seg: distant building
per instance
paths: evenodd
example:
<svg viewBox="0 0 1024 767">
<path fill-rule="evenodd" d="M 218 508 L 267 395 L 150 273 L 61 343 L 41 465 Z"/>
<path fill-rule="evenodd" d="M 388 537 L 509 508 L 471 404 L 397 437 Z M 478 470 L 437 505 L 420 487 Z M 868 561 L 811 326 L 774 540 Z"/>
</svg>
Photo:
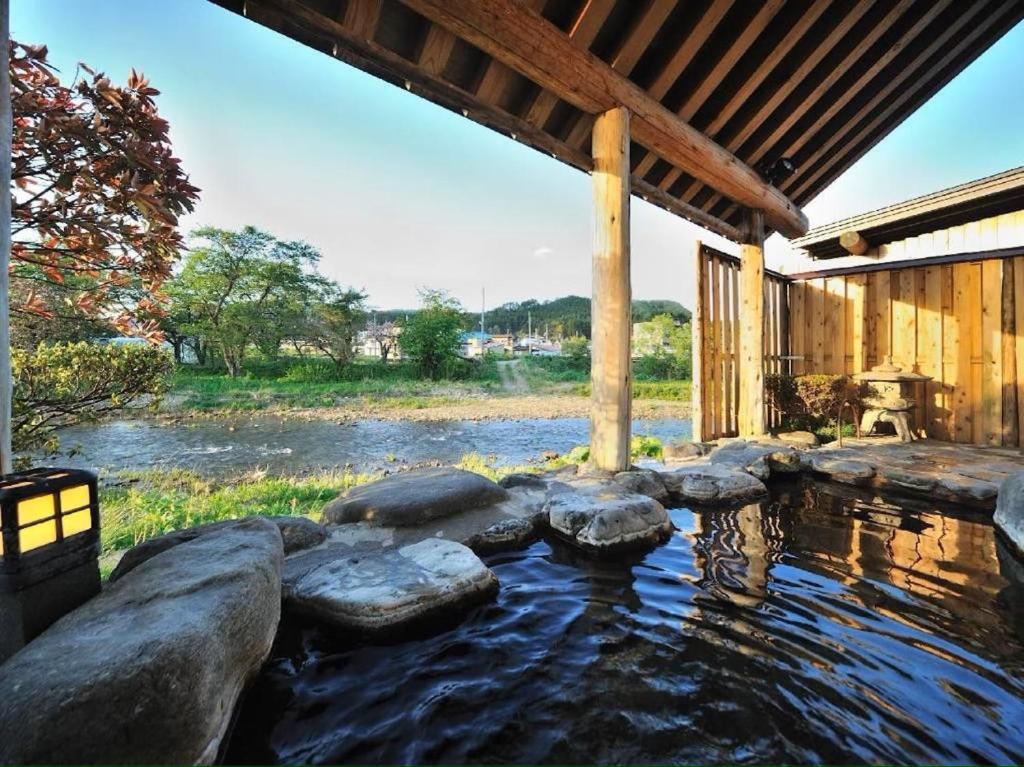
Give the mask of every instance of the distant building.
<svg viewBox="0 0 1024 767">
<path fill-rule="evenodd" d="M 479 358 L 484 355 L 488 349 L 488 345 L 492 342 L 492 335 L 479 331 L 472 331 L 470 332 L 463 332 L 460 336 L 460 346 L 459 355 L 467 359 Z"/>
<path fill-rule="evenodd" d="M 377 338 L 368 330 L 357 331 L 354 347 L 355 355 L 377 359 L 383 358 L 381 340 Z M 400 344 L 401 326 L 394 326 L 388 336 L 391 341 L 388 357 L 389 360 L 403 359 L 403 355 Z"/>
</svg>

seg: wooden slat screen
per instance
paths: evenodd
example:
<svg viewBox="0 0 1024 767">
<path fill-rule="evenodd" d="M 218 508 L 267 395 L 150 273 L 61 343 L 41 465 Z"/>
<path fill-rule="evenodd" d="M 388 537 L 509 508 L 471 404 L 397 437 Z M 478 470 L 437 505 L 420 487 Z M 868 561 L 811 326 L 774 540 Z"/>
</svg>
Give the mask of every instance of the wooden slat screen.
<svg viewBox="0 0 1024 767">
<path fill-rule="evenodd" d="M 697 286 L 693 347 L 693 399 L 694 439 L 710 440 L 738 435 L 738 393 L 741 380 L 738 362 L 740 297 L 739 288 L 740 260 L 698 242 L 696 250 Z M 786 362 L 783 358 L 789 354 L 789 282 L 779 275 L 765 272 L 764 333 L 765 373 L 786 372 Z M 768 408 L 766 412 L 766 423 L 770 429 L 781 424 L 781 415 Z"/>
<path fill-rule="evenodd" d="M 873 367 L 890 354 L 896 366 L 934 378 L 918 388 L 919 405 L 915 412 L 915 427 L 929 437 L 960 443 L 1019 446 L 1024 429 L 1024 382 L 1019 374 L 1024 371 L 1024 257 L 1017 256 L 802 280 L 790 284 L 793 353 L 804 358 L 795 364 L 795 373 L 850 374 Z"/>
</svg>

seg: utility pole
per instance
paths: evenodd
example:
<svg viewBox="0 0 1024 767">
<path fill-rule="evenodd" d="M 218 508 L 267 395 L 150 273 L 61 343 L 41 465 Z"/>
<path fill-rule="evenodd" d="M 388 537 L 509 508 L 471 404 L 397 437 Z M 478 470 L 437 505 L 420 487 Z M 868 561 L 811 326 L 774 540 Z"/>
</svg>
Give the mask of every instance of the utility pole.
<svg viewBox="0 0 1024 767">
<path fill-rule="evenodd" d="M 532 356 L 533 341 L 532 332 L 532 313 L 528 310 L 528 355 Z"/>
<path fill-rule="evenodd" d="M 481 344 L 483 344 L 483 337 L 485 333 L 485 289 L 482 285 L 481 292 L 481 313 L 480 318 L 481 340 Z"/>
<path fill-rule="evenodd" d="M 8 83 L 0 91 L 0 474 L 7 475 L 13 471 L 12 441 L 12 403 L 13 389 L 10 347 L 9 305 L 9 266 L 11 243 L 11 210 L 12 200 L 11 187 L 12 119 L 11 90 Z M 2 50 L 0 57 L 0 66 L 5 75 L 9 72 L 9 0 L 0 0 L 0 43 Z"/>
</svg>

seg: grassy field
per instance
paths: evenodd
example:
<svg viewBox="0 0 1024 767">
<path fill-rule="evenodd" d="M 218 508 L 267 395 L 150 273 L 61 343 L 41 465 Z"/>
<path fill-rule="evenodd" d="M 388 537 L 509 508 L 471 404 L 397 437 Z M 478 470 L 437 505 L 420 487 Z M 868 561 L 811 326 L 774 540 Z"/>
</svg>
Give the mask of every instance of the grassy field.
<svg viewBox="0 0 1024 767">
<path fill-rule="evenodd" d="M 355 362 L 339 371 L 319 360 L 305 362 L 292 360 L 272 363 L 252 363 L 244 376 L 233 378 L 222 371 L 183 366 L 177 368 L 169 383 L 171 409 L 187 411 L 256 411 L 274 408 L 282 409 L 331 407 L 353 398 L 364 397 L 389 400 L 394 405 L 412 408 L 441 405 L 461 396 L 480 396 L 499 391 L 501 387 L 495 365 L 467 366 L 464 377 L 454 380 L 433 381 L 420 379 L 412 366 L 407 364 L 384 365 L 378 362 Z"/>
<path fill-rule="evenodd" d="M 290 360 L 250 363 L 244 376 L 233 378 L 220 371 L 180 365 L 170 379 L 165 408 L 168 412 L 241 412 L 336 407 L 362 399 L 368 402 L 385 402 L 391 407 L 414 410 L 441 407 L 469 397 L 505 395 L 495 360 L 467 362 L 458 369 L 459 377 L 434 381 L 420 379 L 411 363 L 386 364 L 360 360 L 339 370 L 322 360 Z M 522 360 L 522 371 L 532 395 L 552 394 L 589 397 L 589 370 L 565 358 L 534 358 Z M 637 381 L 634 388 L 635 399 L 690 401 L 690 381 Z"/>
</svg>

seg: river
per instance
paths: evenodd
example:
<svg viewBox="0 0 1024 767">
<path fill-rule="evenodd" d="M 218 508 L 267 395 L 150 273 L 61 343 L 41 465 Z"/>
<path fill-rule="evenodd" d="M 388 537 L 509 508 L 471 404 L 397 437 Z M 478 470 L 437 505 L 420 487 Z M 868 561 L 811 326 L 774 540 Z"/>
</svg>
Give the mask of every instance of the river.
<svg viewBox="0 0 1024 767">
<path fill-rule="evenodd" d="M 267 416 L 201 420 L 177 423 L 142 420 L 123 420 L 67 428 L 60 433 L 62 449 L 77 449 L 71 459 L 61 458 L 62 465 L 118 471 L 152 468 L 186 468 L 210 477 L 259 468 L 278 474 L 346 467 L 369 471 L 393 464 L 424 462 L 434 460 L 452 464 L 469 452 L 495 457 L 496 465 L 520 464 L 537 459 L 547 450 L 563 453 L 588 440 L 589 420 L 578 418 L 424 422 L 368 420 L 341 423 Z M 664 439 L 689 438 L 692 424 L 688 419 L 635 420 L 632 432 Z"/>
</svg>

